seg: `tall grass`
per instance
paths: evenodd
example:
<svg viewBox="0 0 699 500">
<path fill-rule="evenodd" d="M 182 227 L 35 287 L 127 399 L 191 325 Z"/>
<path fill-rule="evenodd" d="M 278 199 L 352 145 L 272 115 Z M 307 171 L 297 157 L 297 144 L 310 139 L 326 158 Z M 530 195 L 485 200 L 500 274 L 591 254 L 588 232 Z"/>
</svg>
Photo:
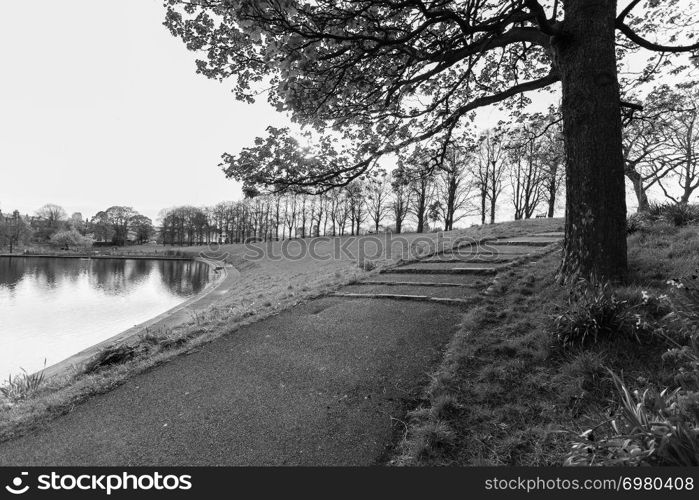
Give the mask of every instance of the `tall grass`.
<svg viewBox="0 0 699 500">
<path fill-rule="evenodd" d="M 638 305 L 631 305 L 628 301 L 620 299 L 608 284 L 603 284 L 584 288 L 574 293 L 568 308 L 555 318 L 553 326 L 556 339 L 564 347 L 578 346 L 583 347 L 605 339 L 613 339 L 621 337 L 639 339 L 639 332 L 643 329 L 644 323 L 636 310 Z"/>
<path fill-rule="evenodd" d="M 670 203 L 651 203 L 648 210 L 630 216 L 627 220 L 627 233 L 632 234 L 638 232 L 645 232 L 654 230 L 652 226 L 661 223 L 669 224 L 675 227 L 681 227 L 699 223 L 699 206 L 697 205 Z"/>
<path fill-rule="evenodd" d="M 13 403 L 27 399 L 39 391 L 45 380 L 44 370 L 31 374 L 22 369 L 21 373 L 15 376 L 9 375 L 7 380 L 3 386 L 0 386 L 0 394 L 6 399 Z M 45 360 L 44 367 L 46 362 Z"/>
</svg>

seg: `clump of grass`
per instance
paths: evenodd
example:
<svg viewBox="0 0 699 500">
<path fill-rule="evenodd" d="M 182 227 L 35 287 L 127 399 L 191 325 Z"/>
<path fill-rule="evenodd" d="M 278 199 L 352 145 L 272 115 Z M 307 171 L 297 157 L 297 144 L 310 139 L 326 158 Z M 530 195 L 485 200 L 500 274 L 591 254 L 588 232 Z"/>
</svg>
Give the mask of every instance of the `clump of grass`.
<svg viewBox="0 0 699 500">
<path fill-rule="evenodd" d="M 646 217 L 642 214 L 637 213 L 632 215 L 627 218 L 627 234 L 634 234 L 639 232 L 645 229 L 647 222 Z"/>
<path fill-rule="evenodd" d="M 4 385 L 0 387 L 0 393 L 4 398 L 13 403 L 27 399 L 38 392 L 45 380 L 44 370 L 31 374 L 22 368 L 21 373 L 13 377 L 10 375 Z M 45 360 L 44 365 L 47 364 Z"/>
<path fill-rule="evenodd" d="M 120 345 L 111 345 L 104 348 L 93 358 L 86 363 L 84 367 L 84 372 L 87 374 L 95 373 L 101 369 L 111 366 L 121 364 L 133 359 L 137 354 L 140 347 L 126 344 L 122 344 Z"/>
<path fill-rule="evenodd" d="M 680 227 L 699 222 L 699 207 L 687 204 L 667 204 L 661 210 L 663 219 L 667 222 L 673 224 L 678 227 Z"/>
<path fill-rule="evenodd" d="M 681 227 L 699 223 L 699 206 L 687 204 L 665 203 L 651 203 L 647 211 L 634 214 L 627 219 L 627 233 L 632 234 L 639 232 L 649 232 L 656 231 L 658 226 L 665 224 L 675 227 Z"/>
<path fill-rule="evenodd" d="M 370 260 L 362 260 L 358 265 L 359 268 L 365 271 L 371 271 L 375 269 L 376 268 L 376 264 L 374 261 Z"/>
<path fill-rule="evenodd" d="M 600 353 L 585 351 L 581 351 L 568 363 L 562 366 L 561 370 L 564 375 L 577 380 L 580 389 L 587 391 L 593 390 L 597 387 L 600 380 L 605 376 L 606 372 L 604 365 L 604 355 Z"/>
<path fill-rule="evenodd" d="M 411 455 L 419 460 L 427 459 L 439 454 L 441 450 L 451 447 L 455 442 L 457 436 L 447 423 L 441 420 L 428 420 L 422 425 L 414 429 L 412 445 Z"/>
<path fill-rule="evenodd" d="M 563 347 L 576 346 L 582 347 L 599 342 L 604 339 L 613 339 L 621 337 L 638 339 L 638 333 L 641 326 L 640 316 L 632 314 L 632 308 L 627 301 L 620 299 L 607 284 L 583 288 L 582 293 L 577 292 L 574 296 L 567 309 L 555 318 L 553 328 L 557 340 Z"/>
</svg>

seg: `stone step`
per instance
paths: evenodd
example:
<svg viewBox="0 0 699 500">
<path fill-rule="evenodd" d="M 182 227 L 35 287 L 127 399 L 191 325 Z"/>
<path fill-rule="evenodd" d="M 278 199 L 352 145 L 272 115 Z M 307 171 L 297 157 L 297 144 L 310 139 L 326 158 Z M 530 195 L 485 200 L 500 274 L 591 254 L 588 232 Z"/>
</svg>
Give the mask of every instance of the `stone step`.
<svg viewBox="0 0 699 500">
<path fill-rule="evenodd" d="M 526 254 L 541 251 L 541 246 L 539 245 L 532 246 L 519 244 L 498 244 L 493 241 L 484 243 L 477 247 L 471 248 L 467 246 L 458 247 L 451 251 L 452 254 L 457 253 L 461 256 L 490 255 L 513 255 Z"/>
<path fill-rule="evenodd" d="M 559 241 L 559 239 L 550 239 L 546 238 L 534 239 L 528 238 L 530 239 L 516 239 L 496 240 L 492 242 L 489 242 L 489 246 L 514 246 L 537 247 L 541 247 L 548 246 Z"/>
<path fill-rule="evenodd" d="M 394 285 L 395 284 L 387 285 L 376 283 L 359 283 L 342 289 L 342 293 L 363 294 L 396 295 L 437 297 L 448 298 L 466 298 L 476 296 L 486 289 L 488 284 L 478 287 L 467 287 L 444 285 L 426 285 L 421 283 Z"/>
<path fill-rule="evenodd" d="M 386 284 L 390 284 L 394 283 L 398 285 L 418 283 L 436 283 L 467 287 L 481 287 L 488 286 L 492 280 L 492 276 L 486 275 L 452 274 L 428 273 L 413 274 L 404 275 L 396 274 L 379 274 L 362 280 L 361 283 L 374 284 L 372 283 Z"/>
<path fill-rule="evenodd" d="M 371 294 L 353 293 L 335 292 L 331 296 L 339 297 L 365 299 L 383 299 L 404 300 L 425 301 L 448 304 L 459 305 L 465 305 L 472 304 L 474 300 L 455 298 L 433 297 L 422 295 L 411 295 L 389 294 Z"/>
<path fill-rule="evenodd" d="M 380 271 L 383 274 L 473 274 L 493 274 L 497 273 L 497 268 L 490 266 L 477 267 L 477 264 L 470 264 L 468 266 L 459 266 L 452 264 L 437 264 L 433 265 L 427 264 L 413 264 Z"/>
<path fill-rule="evenodd" d="M 400 287 L 405 286 L 437 287 L 473 288 L 485 285 L 485 283 L 480 281 L 479 285 L 467 283 L 454 283 L 434 281 L 426 281 L 422 282 L 418 281 L 405 281 L 369 280 L 362 281 L 347 285 L 348 286 L 355 286 L 369 284 Z"/>
<path fill-rule="evenodd" d="M 437 256 L 426 258 L 419 261 L 421 263 L 449 263 L 470 264 L 474 263 L 485 264 L 498 264 L 507 263 L 517 258 L 521 254 L 509 254 L 506 256 L 494 256 L 491 254 L 480 254 L 459 256 L 458 252 L 455 257 L 453 254 L 441 254 Z"/>
<path fill-rule="evenodd" d="M 548 237 L 557 238 L 561 239 L 564 238 L 565 234 L 564 232 L 552 231 L 554 232 L 549 232 L 535 233 L 529 236 L 536 237 Z"/>
</svg>

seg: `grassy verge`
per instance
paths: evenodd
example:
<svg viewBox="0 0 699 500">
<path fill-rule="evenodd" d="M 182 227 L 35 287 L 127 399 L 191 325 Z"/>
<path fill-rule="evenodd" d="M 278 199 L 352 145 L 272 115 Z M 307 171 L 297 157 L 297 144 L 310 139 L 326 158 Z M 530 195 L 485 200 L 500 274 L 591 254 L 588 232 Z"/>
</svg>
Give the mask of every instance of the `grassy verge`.
<svg viewBox="0 0 699 500">
<path fill-rule="evenodd" d="M 667 281 L 684 277 L 689 288 L 699 268 L 699 226 L 679 227 L 661 221 L 629 236 L 630 277 L 625 284 L 590 287 L 559 287 L 554 276 L 560 254 L 551 254 L 538 262 L 511 270 L 502 277 L 499 294 L 490 296 L 465 315 L 460 331 L 452 340 L 419 405 L 409 415 L 409 431 L 390 462 L 401 465 L 531 465 L 536 466 L 570 464 L 692 464 L 699 460 L 699 419 L 697 313 L 699 292 L 695 300 Z"/>
<path fill-rule="evenodd" d="M 249 258 L 250 252 L 242 245 L 224 245 L 215 252 L 240 273 L 232 287 L 213 304 L 203 310 L 193 310 L 189 321 L 173 327 L 148 330 L 120 345 L 109 346 L 86 365 L 71 372 L 35 383 L 20 377 L 12 393 L 0 394 L 0 441 L 10 439 L 73 409 L 77 404 L 93 395 L 105 392 L 127 381 L 130 376 L 147 370 L 225 335 L 233 335 L 242 326 L 269 317 L 297 304 L 331 292 L 341 286 L 379 271 L 405 257 L 400 246 L 393 248 L 388 258 L 376 257 L 370 245 L 365 245 L 362 238 L 343 237 L 322 242 L 314 247 L 316 254 L 294 259 L 277 259 L 282 242 L 273 242 L 273 252 L 254 259 Z M 513 223 L 505 223 L 447 233 L 452 240 L 465 237 L 477 239 L 505 236 L 513 236 L 535 232 L 561 230 L 561 219 L 540 219 Z M 168 249 L 178 255 L 195 256 L 201 252 L 201 246 Z M 437 239 L 437 234 L 402 235 L 408 243 Z M 338 240 L 350 251 L 336 258 L 335 250 Z M 359 245 L 364 245 L 364 258 L 359 258 Z M 136 250 L 148 253 L 155 249 L 144 247 Z"/>
</svg>

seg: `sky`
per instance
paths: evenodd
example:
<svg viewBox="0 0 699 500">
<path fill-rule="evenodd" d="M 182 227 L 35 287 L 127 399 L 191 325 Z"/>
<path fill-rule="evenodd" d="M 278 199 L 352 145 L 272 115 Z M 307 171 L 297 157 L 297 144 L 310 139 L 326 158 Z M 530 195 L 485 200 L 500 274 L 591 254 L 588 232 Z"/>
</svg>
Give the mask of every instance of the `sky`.
<svg viewBox="0 0 699 500">
<path fill-rule="evenodd" d="M 4 64 L 0 81 L 0 210 L 33 214 L 42 205 L 49 202 L 63 206 L 68 213 L 80 212 L 87 217 L 112 205 L 128 205 L 155 220 L 160 209 L 180 204 L 207 205 L 240 197 L 240 185 L 225 177 L 218 166 L 222 152 L 236 152 L 263 134 L 267 125 L 287 122 L 263 100 L 251 105 L 236 102 L 229 87 L 196 74 L 193 54 L 161 24 L 165 15 L 161 0 L 74 0 L 59 3 L 54 0 L 0 1 L 0 60 Z"/>
</svg>

